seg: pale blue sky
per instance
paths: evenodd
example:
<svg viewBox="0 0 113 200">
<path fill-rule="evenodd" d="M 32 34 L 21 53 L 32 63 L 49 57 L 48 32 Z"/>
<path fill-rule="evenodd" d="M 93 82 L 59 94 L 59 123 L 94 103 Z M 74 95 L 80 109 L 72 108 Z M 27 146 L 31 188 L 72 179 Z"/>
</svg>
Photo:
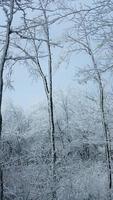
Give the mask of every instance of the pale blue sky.
<svg viewBox="0 0 113 200">
<path fill-rule="evenodd" d="M 20 106 L 26 110 L 29 110 L 32 106 L 37 104 L 42 101 L 45 97 L 45 95 L 43 85 L 41 80 L 39 79 L 33 81 L 29 74 L 27 70 L 23 65 L 19 63 L 16 67 L 12 77 L 14 87 L 14 91 L 9 91 L 8 89 L 4 91 L 3 100 L 3 109 L 7 102 L 12 101 L 15 105 L 19 105 Z M 83 89 L 85 93 L 89 85 L 80 85 L 76 82 L 78 78 L 74 76 L 75 73 L 78 66 L 84 66 L 87 64 L 88 60 L 86 56 L 82 55 L 73 55 L 71 58 L 69 63 L 63 62 L 57 69 L 57 65 L 59 61 L 60 57 L 60 56 L 64 54 L 64 50 L 62 47 L 58 52 L 55 48 L 53 51 L 53 67 L 55 68 L 53 72 L 54 76 L 53 77 L 53 89 L 54 93 L 61 90 L 68 91 L 69 91 L 69 88 L 75 88 L 75 92 L 80 91 L 78 90 Z M 71 23 L 66 23 L 65 25 L 59 24 L 55 25 L 58 27 L 53 26 L 53 29 L 51 33 L 54 41 L 64 40 L 63 39 L 62 31 L 64 34 L 66 32 L 66 28 L 71 26 Z M 90 90 L 94 90 L 94 87 L 90 86 Z M 88 2 L 90 1 L 86 1 L 84 2 Z"/>
<path fill-rule="evenodd" d="M 15 67 L 15 70 L 12 76 L 14 90 L 10 91 L 8 89 L 4 91 L 3 100 L 3 109 L 7 103 L 7 102 L 11 101 L 15 104 L 20 106 L 26 110 L 33 106 L 33 105 L 37 104 L 42 101 L 45 97 L 44 88 L 41 80 L 39 79 L 33 81 L 28 72 L 26 68 L 23 64 L 18 63 Z M 53 91 L 54 93 L 58 91 L 63 90 L 65 91 L 75 86 L 74 75 L 76 70 L 76 66 L 80 66 L 80 65 L 85 63 L 85 57 L 75 56 L 71 58 L 69 64 L 67 61 L 63 62 L 58 68 L 58 64 L 62 57 L 63 56 L 65 56 L 65 51 L 67 51 L 66 47 L 62 48 L 57 48 L 57 47 L 52 49 L 53 53 Z M 63 41 L 64 39 L 64 35 L 67 31 L 67 27 L 71 27 L 71 23 L 64 22 L 64 24 L 60 23 L 62 24 L 53 25 L 53 27 L 51 31 L 51 37 L 55 42 L 58 41 Z M 42 62 L 43 65 L 47 65 L 47 63 L 44 63 L 45 61 Z M 76 90 L 78 90 L 79 85 L 77 85 Z M 14 27 L 15 25 L 15 20 L 14 22 Z"/>
<path fill-rule="evenodd" d="M 4 103 L 6 104 L 9 100 L 13 102 L 15 104 L 27 109 L 33 105 L 38 103 L 45 98 L 45 95 L 43 85 L 41 79 L 33 80 L 30 76 L 27 70 L 22 66 L 17 66 L 15 72 L 14 72 L 12 77 L 14 88 L 14 90 L 8 90 L 8 89 L 4 91 Z M 53 78 L 54 92 L 60 90 L 66 90 L 70 87 L 74 86 L 75 85 L 74 76 L 75 71 L 74 66 L 77 63 L 73 63 L 73 64 L 71 67 L 70 65 L 66 67 L 65 68 L 65 64 L 61 66 L 56 70 L 55 70 Z"/>
</svg>

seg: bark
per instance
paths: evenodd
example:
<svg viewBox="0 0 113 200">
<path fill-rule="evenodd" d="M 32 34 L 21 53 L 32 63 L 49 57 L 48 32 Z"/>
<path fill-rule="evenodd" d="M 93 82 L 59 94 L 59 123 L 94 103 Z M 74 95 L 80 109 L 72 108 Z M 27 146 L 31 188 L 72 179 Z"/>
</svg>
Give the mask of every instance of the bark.
<svg viewBox="0 0 113 200">
<path fill-rule="evenodd" d="M 52 172 L 52 180 L 53 178 L 52 183 L 53 181 L 52 186 L 52 200 L 55 200 L 56 198 L 56 171 L 55 167 L 56 159 L 56 155 L 55 140 L 55 133 L 54 118 L 53 104 L 52 85 L 52 69 L 50 64 L 49 69 L 49 89 L 50 87 L 49 94 L 49 103 L 48 101 L 49 109 L 48 107 L 49 111 L 49 122 L 50 130 L 51 142 L 51 146 L 52 162 L 51 166 L 52 170 L 51 168 Z"/>
<path fill-rule="evenodd" d="M 3 176 L 3 171 L 4 170 L 0 169 L 0 181 L 1 181 L 0 185 L 1 189 L 0 187 L 1 191 L 0 196 L 0 200 L 3 200 L 4 198 L 4 189 Z"/>
<path fill-rule="evenodd" d="M 110 144 L 110 140 L 109 135 L 108 126 L 106 122 L 105 112 L 104 105 L 104 96 L 102 83 L 100 78 L 100 85 L 99 83 L 100 91 L 100 106 L 101 110 L 102 120 L 103 129 L 106 141 L 106 158 L 107 162 L 108 174 L 109 194 L 109 200 L 113 199 L 111 197 L 112 181 L 112 176 L 111 163 L 111 159 Z"/>
</svg>

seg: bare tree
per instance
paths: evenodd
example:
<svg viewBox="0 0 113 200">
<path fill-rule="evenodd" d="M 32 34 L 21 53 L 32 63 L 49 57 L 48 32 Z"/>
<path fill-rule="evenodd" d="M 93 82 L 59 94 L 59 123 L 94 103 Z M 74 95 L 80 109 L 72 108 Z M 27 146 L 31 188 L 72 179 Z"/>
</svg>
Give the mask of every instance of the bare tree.
<svg viewBox="0 0 113 200">
<path fill-rule="evenodd" d="M 2 125 L 2 115 L 1 108 L 2 104 L 3 88 L 3 76 L 4 68 L 5 64 L 8 51 L 10 40 L 11 26 L 13 18 L 14 2 L 14 0 L 10 0 L 8 3 L 9 10 L 9 14 L 8 12 L 7 5 L 2 1 L 0 5 L 2 7 L 5 14 L 7 20 L 6 29 L 5 44 L 4 44 L 2 53 L 0 63 L 0 139 L 1 141 Z M 1 185 L 0 199 L 3 200 L 4 198 L 4 188 L 3 177 L 3 173 L 2 164 L 0 164 L 0 179 L 1 183 L 0 187 Z"/>
<path fill-rule="evenodd" d="M 6 65 L 9 49 L 11 46 L 11 41 L 12 27 L 14 15 L 15 14 L 19 11 L 19 7 L 20 1 L 10 0 L 3 1 L 1 0 L 0 3 L 0 7 L 2 14 L 3 12 L 3 16 L 4 22 L 3 20 L 3 25 L 1 24 L 0 26 L 2 31 L 0 32 L 1 40 L 0 38 L 1 46 L 2 46 L 0 50 L 0 144 L 1 146 L 2 129 L 2 103 L 3 97 L 4 79 L 4 72 Z M 0 178 L 1 184 L 0 199 L 3 200 L 4 198 L 4 190 L 3 175 L 2 162 L 1 160 L 0 169 Z M 24 1 L 22 5 L 24 6 L 25 2 Z M 5 21 L 6 23 L 6 24 L 4 23 Z"/>
<path fill-rule="evenodd" d="M 51 51 L 50 38 L 49 27 L 48 18 L 46 14 L 46 10 L 43 6 L 40 0 L 41 7 L 43 12 L 45 24 L 44 29 L 45 34 L 47 42 L 48 59 L 48 71 L 49 69 L 48 76 L 48 85 L 49 91 L 47 99 L 48 99 L 48 103 L 49 119 L 50 133 L 51 139 L 51 143 L 52 147 L 51 145 L 52 161 L 52 176 L 53 182 L 52 180 L 53 184 L 52 182 L 53 185 L 52 190 L 52 198 L 53 200 L 57 198 L 56 193 L 56 168 L 55 170 L 56 166 L 55 167 L 56 163 L 56 156 L 55 139 L 55 131 L 54 118 L 53 101 L 53 87 L 52 78 L 53 80 L 52 70 L 53 66 L 52 65 L 52 55 Z"/>
<path fill-rule="evenodd" d="M 102 71 L 100 66 L 99 68 L 97 61 L 95 57 L 95 54 L 98 53 L 98 49 L 94 47 L 95 48 L 92 48 L 93 44 L 92 36 L 91 34 L 91 30 L 89 27 L 88 20 L 88 16 L 85 16 L 81 14 L 80 13 L 78 25 L 76 21 L 75 24 L 75 34 L 69 34 L 68 37 L 69 42 L 71 42 L 71 48 L 70 52 L 77 51 L 81 52 L 82 51 L 86 53 L 90 58 L 92 63 L 93 68 L 91 67 L 87 68 L 89 69 L 84 69 L 80 71 L 83 73 L 85 73 L 86 77 L 85 81 L 86 80 L 94 78 L 93 79 L 97 82 L 99 90 L 99 104 L 101 115 L 101 120 L 103 131 L 105 138 L 106 157 L 108 173 L 109 192 L 109 197 L 107 198 L 111 199 L 112 178 L 111 160 L 110 147 L 111 149 L 110 140 L 110 136 L 107 119 L 106 118 L 105 99 L 105 94 L 103 82 L 102 77 Z M 99 50 L 100 52 L 100 49 Z"/>
<path fill-rule="evenodd" d="M 43 1 L 39 0 L 39 7 L 35 7 L 34 11 L 38 12 L 39 14 L 39 18 L 37 17 L 29 19 L 27 17 L 27 13 L 24 9 L 20 8 L 23 13 L 24 26 L 20 28 L 20 31 L 13 31 L 11 32 L 17 35 L 17 37 L 21 38 L 22 44 L 27 42 L 27 43 L 29 47 L 28 48 L 24 48 L 24 46 L 13 42 L 13 46 L 17 48 L 19 51 L 23 53 L 23 54 L 24 55 L 19 58 L 18 56 L 14 58 L 14 57 L 9 58 L 7 59 L 15 60 L 20 61 L 18 60 L 23 60 L 29 62 L 30 67 L 30 71 L 36 76 L 40 75 L 40 76 L 42 80 L 45 92 L 47 99 L 48 106 L 49 122 L 49 127 L 51 142 L 51 173 L 52 180 L 51 184 L 52 196 L 52 200 L 53 200 L 57 199 L 56 190 L 56 158 L 55 137 L 55 133 L 54 116 L 53 95 L 53 83 L 52 78 L 53 80 L 53 75 L 52 70 L 53 72 L 52 53 L 51 46 L 57 46 L 57 43 L 52 42 L 50 38 L 50 25 L 54 23 L 54 22 L 49 20 L 49 17 L 47 13 L 48 11 L 53 12 L 52 10 L 48 8 L 49 4 L 53 3 L 51 2 L 53 1 Z M 40 58 L 46 59 L 48 70 L 48 75 L 46 75 L 46 65 L 45 68 L 45 73 L 43 66 L 41 62 Z M 45 51 L 44 55 L 40 55 L 42 51 Z M 42 37 L 43 38 L 39 38 L 40 32 Z M 32 53 L 29 48 L 32 48 Z M 33 66 L 31 69 L 31 65 Z"/>
<path fill-rule="evenodd" d="M 6 16 L 7 20 L 6 29 L 6 33 L 5 44 L 4 44 L 2 53 L 0 63 L 0 136 L 1 138 L 2 124 L 2 118 L 1 107 L 2 103 L 3 89 L 3 73 L 5 64 L 8 51 L 10 41 L 11 27 L 12 22 L 13 18 L 14 1 L 14 0 L 11 0 L 9 3 L 9 8 L 10 10 L 8 14 L 8 11 L 3 2 L 1 3 L 1 7 L 2 6 Z"/>
</svg>

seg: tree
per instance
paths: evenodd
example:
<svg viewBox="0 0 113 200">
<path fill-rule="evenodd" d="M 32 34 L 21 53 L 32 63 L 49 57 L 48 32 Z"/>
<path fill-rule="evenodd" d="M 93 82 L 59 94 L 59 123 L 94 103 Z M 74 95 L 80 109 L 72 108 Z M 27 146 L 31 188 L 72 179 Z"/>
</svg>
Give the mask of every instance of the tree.
<svg viewBox="0 0 113 200">
<path fill-rule="evenodd" d="M 34 11 L 39 13 L 39 18 L 38 15 L 34 18 L 28 19 L 27 16 L 27 11 L 26 13 L 24 9 L 21 9 L 23 13 L 24 25 L 20 30 L 20 32 L 18 31 L 13 31 L 13 34 L 14 33 L 21 38 L 21 41 L 27 41 L 28 47 L 28 49 L 16 43 L 14 45 L 18 50 L 24 54 L 20 59 L 23 60 L 27 60 L 27 62 L 30 61 L 29 65 L 33 64 L 33 68 L 30 67 L 30 70 L 35 76 L 40 75 L 41 79 L 42 79 L 45 92 L 47 99 L 48 106 L 49 120 L 49 129 L 51 141 L 51 165 L 52 181 L 51 185 L 52 193 L 52 199 L 56 199 L 56 168 L 55 164 L 56 162 L 56 158 L 55 137 L 55 131 L 54 118 L 53 97 L 53 81 L 52 83 L 53 76 L 52 69 L 53 71 L 52 54 L 51 46 L 57 46 L 57 44 L 53 42 L 51 42 L 50 35 L 50 26 L 53 22 L 52 23 L 49 19 L 48 11 L 53 12 L 49 7 L 52 2 L 44 1 L 39 0 L 39 7 L 35 7 Z M 45 69 L 45 73 L 40 59 L 40 58 L 44 58 L 47 63 L 48 69 L 48 74 L 46 77 L 46 66 Z M 32 52 L 34 52 L 34 56 L 29 50 L 29 47 L 32 48 Z M 19 61 L 19 57 L 16 58 L 10 58 L 13 60 L 17 59 Z M 40 31 L 41 33 L 42 39 L 38 38 L 40 35 Z M 44 51 L 44 55 L 40 55 L 42 51 Z"/>
<path fill-rule="evenodd" d="M 2 101 L 3 97 L 4 79 L 4 73 L 6 65 L 7 64 L 8 66 L 7 60 L 9 59 L 7 59 L 9 52 L 9 50 L 11 46 L 11 39 L 12 29 L 14 14 L 18 13 L 19 9 L 19 7 L 20 1 L 16 1 L 12 0 L 3 1 L 1 0 L 0 3 L 0 10 L 4 20 L 3 23 L 3 24 L 0 25 L 2 31 L 0 36 L 1 38 L 1 46 L 0 63 L 0 142 L 1 144 L 2 130 Z M 0 169 L 1 187 L 1 195 L 0 193 L 1 200 L 5 199 L 4 198 L 3 191 L 4 190 L 3 185 L 3 174 L 2 165 L 1 163 Z M 26 1 L 25 2 L 24 1 L 22 5 L 23 7 Z M 5 25 L 4 21 L 5 22 L 7 23 Z M 4 36 L 5 34 L 5 38 Z"/>
<path fill-rule="evenodd" d="M 100 48 L 95 48 L 94 42 L 93 39 L 91 32 L 92 30 L 89 24 L 88 17 L 90 16 L 88 15 L 85 16 L 81 14 L 79 16 L 79 21 L 78 25 L 75 21 L 75 33 L 70 34 L 67 36 L 72 45 L 70 50 L 71 52 L 73 51 L 73 47 L 75 48 L 74 51 L 84 52 L 90 57 L 92 64 L 91 63 L 88 69 L 81 70 L 82 73 L 87 75 L 86 76 L 85 81 L 87 81 L 93 78 L 97 82 L 99 90 L 99 103 L 101 115 L 101 120 L 103 131 L 105 138 L 106 157 L 108 173 L 109 189 L 109 199 L 111 199 L 112 178 L 111 163 L 111 158 L 110 151 L 111 147 L 110 142 L 110 136 L 108 124 L 106 117 L 105 95 L 104 86 L 102 78 L 103 73 L 102 75 L 101 69 L 98 65 L 97 58 L 95 58 L 98 53 L 99 51 L 100 53 Z M 75 46 L 76 44 L 76 48 Z"/>
<path fill-rule="evenodd" d="M 13 18 L 14 6 L 14 0 L 11 0 L 8 5 L 9 9 L 9 14 L 5 4 L 4 3 L 3 1 L 0 6 L 2 7 L 4 12 L 5 12 L 5 15 L 7 20 L 7 24 L 5 25 L 6 29 L 6 33 L 5 44 L 4 44 L 2 53 L 0 63 L 0 136 L 1 138 L 2 124 L 2 118 L 1 107 L 2 103 L 3 89 L 3 76 L 4 68 L 6 60 L 7 55 L 10 42 L 11 27 Z"/>
<path fill-rule="evenodd" d="M 5 2 L 1 2 L 0 5 L 2 8 L 5 14 L 7 20 L 6 29 L 5 43 L 3 47 L 0 63 L 0 142 L 1 144 L 1 140 L 2 126 L 2 113 L 1 109 L 2 105 L 3 87 L 3 75 L 6 59 L 8 51 L 10 40 L 11 26 L 13 18 L 14 6 L 14 0 L 10 0 L 10 2 L 6 3 Z M 4 198 L 4 194 L 3 179 L 3 175 L 2 162 L 0 165 L 0 176 L 1 186 L 0 199 L 3 200 Z M 8 3 L 8 7 L 7 9 L 7 5 Z M 8 10 L 9 8 L 9 12 Z"/>
</svg>

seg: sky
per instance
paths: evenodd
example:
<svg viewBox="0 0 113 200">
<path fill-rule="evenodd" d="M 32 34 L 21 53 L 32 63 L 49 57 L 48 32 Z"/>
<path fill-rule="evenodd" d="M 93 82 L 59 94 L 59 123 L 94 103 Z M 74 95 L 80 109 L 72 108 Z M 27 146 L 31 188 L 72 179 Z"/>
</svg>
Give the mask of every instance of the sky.
<svg viewBox="0 0 113 200">
<path fill-rule="evenodd" d="M 38 103 L 45 98 L 45 95 L 42 81 L 41 81 L 39 77 L 37 80 L 33 80 L 33 78 L 31 77 L 26 69 L 19 66 L 15 71 L 12 78 L 13 82 L 14 90 L 12 90 L 6 89 L 4 92 L 4 100 L 6 103 L 10 100 L 11 101 L 15 104 L 20 106 L 26 109 L 30 107 L 34 104 L 36 104 Z M 63 68 L 59 68 L 55 73 L 53 77 L 54 87 L 54 92 L 55 90 L 57 91 L 58 89 L 61 90 L 68 88 L 70 85 L 74 84 L 72 80 L 73 74 L 71 69 L 67 68 L 66 69 L 62 67 Z"/>
<path fill-rule="evenodd" d="M 2 104 L 3 109 L 5 108 L 8 102 L 12 102 L 13 104 L 22 107 L 26 112 L 26 110 L 30 110 L 33 106 L 38 104 L 41 102 L 46 101 L 43 84 L 40 78 L 33 80 L 25 66 L 21 63 L 22 64 L 18 63 L 15 67 L 15 69 L 13 72 L 12 77 L 14 90 L 10 90 L 6 89 L 4 90 L 3 99 L 3 106 Z M 75 92 L 82 90 L 83 90 L 85 94 L 89 89 L 89 85 L 81 85 L 78 83 L 78 79 L 75 75 L 77 71 L 78 67 L 82 67 L 86 65 L 89 61 L 87 57 L 83 54 L 77 55 L 73 54 L 70 58 L 69 62 L 66 61 L 62 62 L 59 66 L 58 64 L 61 58 L 64 53 L 64 48 L 59 49 L 61 50 L 56 50 L 56 47 L 53 51 L 53 92 L 54 94 L 58 92 L 59 91 L 67 91 L 67 93 L 72 88 L 74 88 Z M 55 25 L 51 31 L 51 35 L 55 41 L 62 41 L 64 36 L 63 34 L 67 32 L 67 26 L 68 28 L 71 26 L 71 22 L 67 23 L 61 24 L 63 23 Z M 90 85 L 90 90 L 94 92 L 94 85 Z M 3 21 L 4 17 L 3 15 L 0 21 L 1 24 Z M 14 22 L 14 26 L 16 24 L 15 20 Z"/>
<path fill-rule="evenodd" d="M 9 90 L 8 88 L 4 90 L 3 101 L 3 107 L 5 107 L 9 101 L 21 107 L 26 110 L 28 110 L 33 107 L 32 106 L 37 104 L 44 100 L 46 100 L 43 84 L 40 78 L 38 78 L 34 80 L 33 79 L 30 75 L 26 68 L 26 67 L 21 66 L 17 65 L 14 72 L 13 73 L 12 78 L 14 90 Z M 69 64 L 67 66 L 64 62 L 61 66 L 60 65 L 58 69 L 54 70 L 53 77 L 53 92 L 54 94 L 58 92 L 59 91 L 67 91 L 71 88 L 76 88 L 76 91 L 77 89 L 82 86 L 77 83 L 75 74 L 76 70 L 76 65 L 80 63 L 80 59 L 78 58 L 74 60 Z M 77 84 L 77 88 L 76 86 Z"/>
<path fill-rule="evenodd" d="M 40 78 L 36 79 L 38 80 L 33 80 L 25 66 L 24 67 L 22 63 L 18 63 L 15 67 L 12 76 L 12 78 L 14 90 L 4 89 L 3 98 L 3 103 L 2 105 L 3 109 L 5 108 L 8 103 L 8 102 L 12 102 L 13 104 L 21 107 L 25 110 L 29 110 L 32 106 L 37 104 L 41 102 L 47 98 L 45 96 L 43 84 Z M 76 66 L 80 65 L 85 63 L 85 57 L 82 57 L 78 56 L 71 58 L 69 63 L 64 61 L 59 66 L 59 62 L 62 56 L 64 56 L 64 48 L 59 49 L 61 50 L 57 50 L 54 47 L 53 52 L 53 91 L 54 95 L 58 91 L 67 91 L 71 88 L 75 86 L 77 83 L 76 91 L 80 87 L 75 80 L 75 76 Z M 66 22 L 66 24 L 64 21 L 64 24 L 58 24 L 54 26 L 53 24 L 53 27 L 51 31 L 51 35 L 55 41 L 63 40 L 64 34 L 69 26 L 71 26 L 71 24 Z M 19 23 L 19 18 L 16 22 L 16 20 L 14 17 L 13 26 L 14 26 Z M 5 19 L 3 15 L 0 21 L 0 23 L 5 23 Z"/>
</svg>

